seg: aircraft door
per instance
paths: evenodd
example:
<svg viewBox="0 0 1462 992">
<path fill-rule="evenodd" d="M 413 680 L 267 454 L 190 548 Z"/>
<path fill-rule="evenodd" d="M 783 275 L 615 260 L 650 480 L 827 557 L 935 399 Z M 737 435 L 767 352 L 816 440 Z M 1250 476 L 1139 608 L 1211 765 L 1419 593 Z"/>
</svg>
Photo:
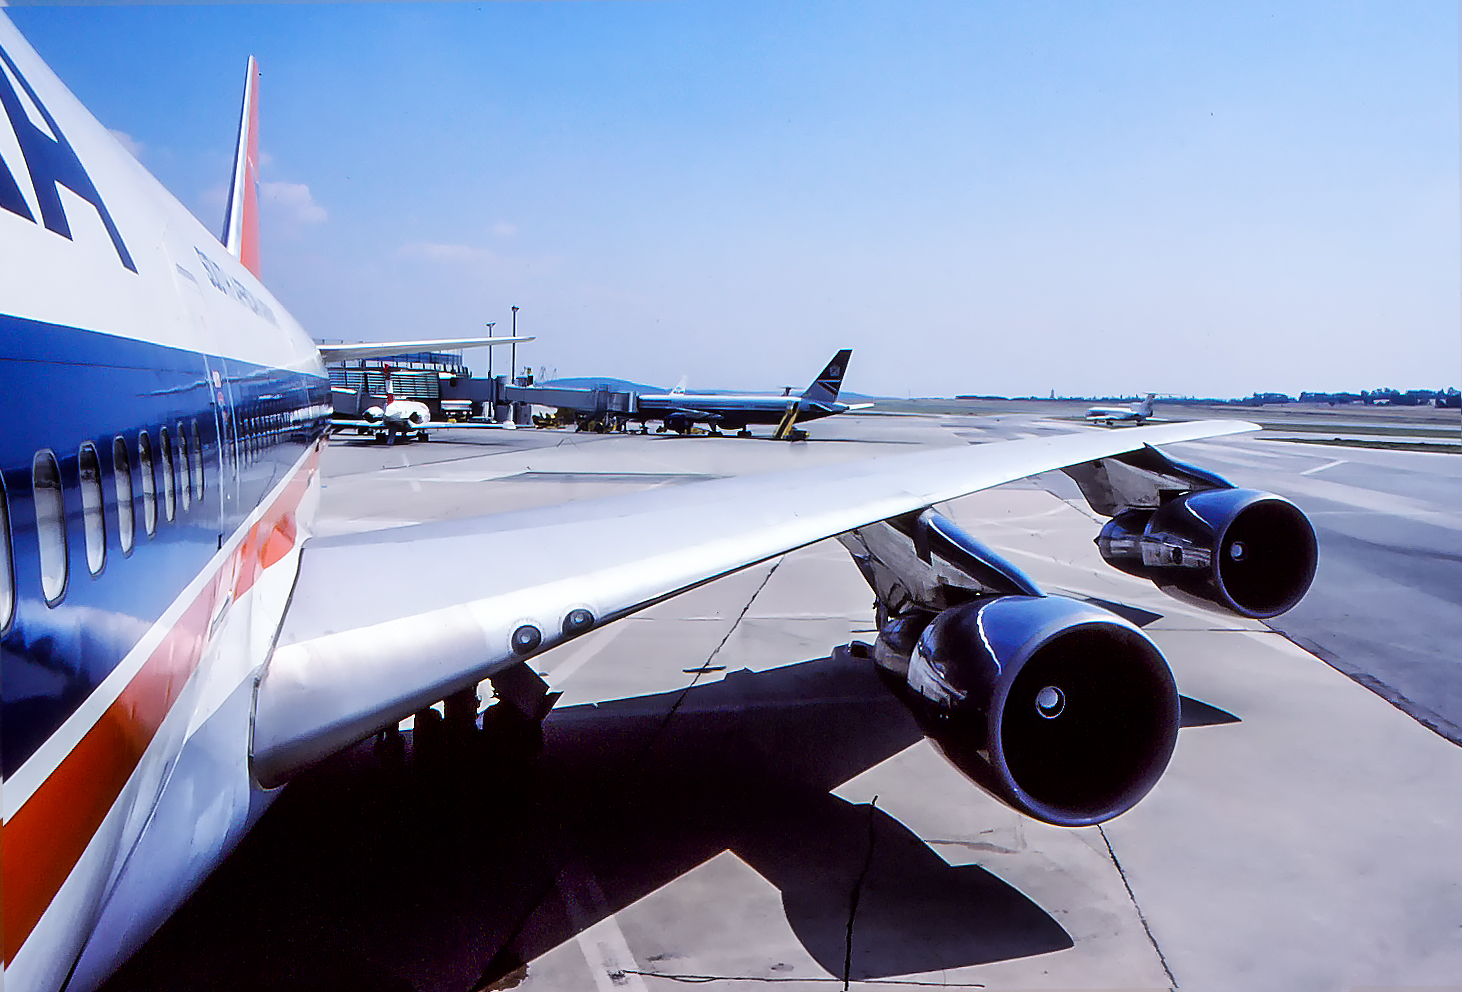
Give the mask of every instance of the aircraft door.
<svg viewBox="0 0 1462 992">
<path fill-rule="evenodd" d="M 204 463 L 199 469 L 206 474 L 216 466 L 216 486 L 204 486 L 204 504 L 211 511 L 221 540 L 223 533 L 235 524 L 239 516 L 239 480 L 233 395 L 226 361 L 209 355 L 212 336 L 209 331 L 201 289 L 196 278 L 181 265 L 175 265 L 175 281 L 196 346 L 202 356 L 208 399 L 208 414 L 211 420 L 211 437 L 202 438 L 202 456 Z M 218 494 L 216 500 L 210 497 L 210 492 Z"/>
<path fill-rule="evenodd" d="M 221 532 L 229 530 L 235 525 L 241 515 L 239 493 L 238 441 L 234 412 L 233 392 L 228 371 L 228 364 L 225 360 L 205 357 L 208 373 L 215 429 L 218 475 L 219 509 Z"/>
</svg>

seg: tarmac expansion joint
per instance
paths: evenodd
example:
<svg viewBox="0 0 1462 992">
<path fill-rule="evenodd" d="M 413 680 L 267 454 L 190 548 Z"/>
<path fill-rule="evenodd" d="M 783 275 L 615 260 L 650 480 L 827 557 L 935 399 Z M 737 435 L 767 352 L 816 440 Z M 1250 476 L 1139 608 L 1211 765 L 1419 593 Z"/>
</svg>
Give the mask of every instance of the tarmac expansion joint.
<svg viewBox="0 0 1462 992">
<path fill-rule="evenodd" d="M 850 984 L 855 923 L 863 887 L 872 863 L 876 836 L 875 829 L 876 804 L 879 798 L 876 794 L 869 803 L 868 840 L 863 866 L 854 884 L 850 897 L 849 914 L 846 931 L 845 954 L 843 977 L 843 989 L 847 992 Z"/>
<path fill-rule="evenodd" d="M 1178 985 L 1159 945 L 1154 936 L 1131 887 L 1130 883 L 1115 853 L 1110 840 L 1102 826 L 1098 824 L 1097 829 L 1104 842 L 1114 867 L 1117 871 L 1145 933 L 1169 981 L 1170 990 L 1176 990 Z"/>
</svg>

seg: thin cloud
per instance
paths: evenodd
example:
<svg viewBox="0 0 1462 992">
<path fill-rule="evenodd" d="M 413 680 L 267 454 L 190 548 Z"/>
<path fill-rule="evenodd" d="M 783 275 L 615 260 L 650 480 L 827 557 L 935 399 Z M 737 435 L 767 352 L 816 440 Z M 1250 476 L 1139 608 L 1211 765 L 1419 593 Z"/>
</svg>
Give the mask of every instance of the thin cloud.
<svg viewBox="0 0 1462 992">
<path fill-rule="evenodd" d="M 398 259 L 410 260 L 445 269 L 464 270 L 496 278 L 520 279 L 545 277 L 559 271 L 562 266 L 562 258 L 554 255 L 533 255 L 503 254 L 488 248 L 465 244 L 420 241 L 403 244 L 394 253 Z"/>
<path fill-rule="evenodd" d="M 398 256 L 404 258 L 418 258 L 437 262 L 456 263 L 493 262 L 499 260 L 499 256 L 490 250 L 459 244 L 449 244 L 426 242 L 413 242 L 401 246 L 397 251 Z"/>
<path fill-rule="evenodd" d="M 499 237 L 508 238 L 515 236 L 517 231 L 515 226 L 505 221 L 500 221 L 491 228 L 493 234 Z"/>
<path fill-rule="evenodd" d="M 140 161 L 144 156 L 146 144 L 125 132 L 115 129 L 109 129 L 109 133 L 135 158 Z"/>
<path fill-rule="evenodd" d="M 297 224 L 306 225 L 324 222 L 328 217 L 327 211 L 314 200 L 308 185 L 299 183 L 277 182 L 264 182 L 259 185 L 261 200 L 283 211 L 290 220 Z"/>
</svg>

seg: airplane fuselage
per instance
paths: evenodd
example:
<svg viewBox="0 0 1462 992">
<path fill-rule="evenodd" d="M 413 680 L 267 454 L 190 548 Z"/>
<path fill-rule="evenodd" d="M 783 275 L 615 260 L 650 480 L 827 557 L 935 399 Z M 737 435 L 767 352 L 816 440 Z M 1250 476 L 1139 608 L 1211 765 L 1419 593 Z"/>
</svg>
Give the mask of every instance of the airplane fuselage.
<svg viewBox="0 0 1462 992">
<path fill-rule="evenodd" d="M 1146 415 L 1129 408 L 1090 408 L 1085 415 L 1086 420 L 1110 425 L 1115 423 L 1128 422 L 1140 424 L 1145 421 Z"/>
<path fill-rule="evenodd" d="M 271 798 L 252 781 L 248 765 L 252 688 L 283 614 L 318 493 L 316 466 L 330 411 L 329 383 L 314 344 L 254 276 L 129 156 L 52 75 L 7 20 L 0 19 L 0 239 L 8 251 L 0 277 L 0 386 L 12 404 L 30 411 L 0 432 L 0 647 L 4 788 L 4 951 L 6 988 L 27 990 L 94 985 L 115 968 L 226 854 Z"/>
<path fill-rule="evenodd" d="M 641 394 L 636 399 L 637 411 L 633 419 L 641 422 L 655 420 L 669 425 L 703 423 L 724 429 L 744 429 L 752 425 L 777 425 L 782 421 L 791 405 L 797 408 L 796 423 L 820 419 L 844 412 L 850 408 L 845 403 L 812 401 L 804 397 L 776 395 L 664 393 L 660 394 Z"/>
</svg>

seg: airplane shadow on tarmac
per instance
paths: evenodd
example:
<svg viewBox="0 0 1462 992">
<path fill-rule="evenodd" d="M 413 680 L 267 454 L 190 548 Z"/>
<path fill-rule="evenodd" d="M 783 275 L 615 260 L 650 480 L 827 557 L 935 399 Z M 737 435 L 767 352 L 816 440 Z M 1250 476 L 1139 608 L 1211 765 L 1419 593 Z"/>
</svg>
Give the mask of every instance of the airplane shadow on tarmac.
<svg viewBox="0 0 1462 992">
<path fill-rule="evenodd" d="M 1072 947 L 1072 939 L 1044 909 L 978 865 L 951 867 L 895 818 L 872 806 L 847 803 L 828 791 L 921 739 L 914 722 L 864 662 L 840 650 L 831 657 L 755 674 L 744 670 L 690 690 L 568 708 L 549 715 L 539 756 L 525 759 L 504 741 L 485 735 L 438 760 L 379 761 L 368 742 L 336 757 L 293 783 L 229 859 L 106 987 L 110 990 L 176 988 L 467 992 L 497 982 L 509 988 L 528 962 L 728 849 L 779 889 L 789 925 L 809 953 L 830 975 L 855 979 L 923 972 L 1040 954 Z M 851 950 L 848 944 L 854 891 L 858 892 Z"/>
</svg>

